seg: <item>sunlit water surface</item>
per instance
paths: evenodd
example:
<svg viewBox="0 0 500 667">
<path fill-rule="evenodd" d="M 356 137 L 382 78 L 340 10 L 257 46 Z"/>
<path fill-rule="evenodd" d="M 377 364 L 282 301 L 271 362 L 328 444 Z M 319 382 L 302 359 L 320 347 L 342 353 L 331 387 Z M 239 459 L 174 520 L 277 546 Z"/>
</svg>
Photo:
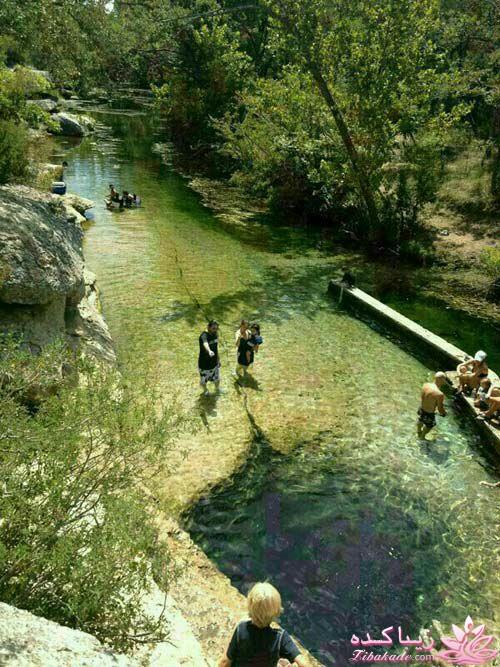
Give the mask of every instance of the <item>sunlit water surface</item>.
<svg viewBox="0 0 500 667">
<path fill-rule="evenodd" d="M 319 252 L 315 235 L 296 229 L 231 230 L 217 221 L 184 182 L 155 151 L 155 129 L 145 116 L 115 113 L 95 115 L 108 126 L 78 145 L 62 144 L 69 165 L 66 176 L 70 190 L 96 200 L 95 221 L 86 234 L 84 250 L 89 267 L 97 273 L 107 319 L 121 357 L 135 354 L 143 373 L 161 375 L 162 391 L 178 400 L 195 416 L 199 433 L 213 448 L 213 465 L 217 466 L 217 450 L 243 438 L 253 438 L 247 463 L 231 480 L 217 487 L 184 517 L 194 539 L 243 592 L 255 580 L 268 578 L 281 589 L 286 607 L 281 621 L 326 665 L 343 665 L 350 654 L 350 635 L 401 624 L 410 633 L 438 618 L 448 630 L 451 621 L 461 625 L 467 615 L 494 621 L 495 571 L 494 490 L 479 486 L 480 480 L 491 479 L 488 463 L 474 430 L 452 409 L 438 424 L 433 441 L 424 447 L 415 437 L 415 417 L 420 386 L 430 376 L 428 368 L 364 324 L 340 311 L 326 294 L 327 279 L 341 264 L 340 258 Z M 224 395 L 205 405 L 197 387 L 197 339 L 208 317 L 218 319 L 221 325 Z M 253 379 L 243 388 L 236 387 L 230 375 L 234 359 L 233 336 L 241 315 L 261 322 L 264 342 L 255 364 Z M 143 208 L 112 214 L 102 205 L 109 183 L 141 194 Z"/>
</svg>

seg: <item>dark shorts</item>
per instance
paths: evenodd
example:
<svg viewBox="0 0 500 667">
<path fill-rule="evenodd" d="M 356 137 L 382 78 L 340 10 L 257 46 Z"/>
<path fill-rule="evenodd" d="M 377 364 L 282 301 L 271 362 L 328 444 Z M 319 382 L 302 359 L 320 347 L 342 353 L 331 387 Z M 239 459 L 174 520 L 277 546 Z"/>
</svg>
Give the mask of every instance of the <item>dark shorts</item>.
<svg viewBox="0 0 500 667">
<path fill-rule="evenodd" d="M 202 385 L 206 385 L 209 382 L 220 382 L 220 365 L 218 365 L 214 368 L 210 369 L 199 369 L 200 377 L 200 381 Z"/>
<path fill-rule="evenodd" d="M 418 421 L 428 428 L 433 428 L 436 424 L 436 420 L 435 413 L 430 413 L 425 411 L 421 408 L 419 408 L 418 413 L 418 417 L 419 417 Z"/>
</svg>

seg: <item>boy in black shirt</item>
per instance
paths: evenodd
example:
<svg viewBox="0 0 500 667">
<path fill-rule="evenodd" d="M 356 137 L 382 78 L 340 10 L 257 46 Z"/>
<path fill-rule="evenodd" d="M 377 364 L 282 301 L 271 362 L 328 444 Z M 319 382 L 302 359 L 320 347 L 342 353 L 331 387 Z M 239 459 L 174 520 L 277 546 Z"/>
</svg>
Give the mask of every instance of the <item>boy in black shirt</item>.
<svg viewBox="0 0 500 667">
<path fill-rule="evenodd" d="M 250 591 L 247 598 L 250 620 L 240 622 L 234 632 L 227 651 L 219 663 L 219 667 L 274 667 L 278 664 L 291 664 L 295 667 L 306 667 L 306 661 L 290 636 L 285 630 L 269 626 L 281 614 L 281 598 L 279 593 L 270 583 L 257 583 Z"/>
</svg>

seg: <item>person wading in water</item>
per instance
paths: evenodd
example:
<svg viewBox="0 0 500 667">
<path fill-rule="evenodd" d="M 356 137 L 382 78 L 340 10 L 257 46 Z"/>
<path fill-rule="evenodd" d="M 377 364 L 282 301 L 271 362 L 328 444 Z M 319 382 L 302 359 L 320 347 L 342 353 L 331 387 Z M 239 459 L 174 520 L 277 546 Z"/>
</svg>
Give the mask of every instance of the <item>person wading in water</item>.
<svg viewBox="0 0 500 667">
<path fill-rule="evenodd" d="M 220 360 L 218 350 L 218 324 L 215 320 L 211 320 L 208 324 L 206 330 L 199 336 L 199 350 L 198 365 L 200 377 L 200 384 L 204 391 L 205 396 L 209 395 L 207 384 L 209 382 L 214 382 L 217 391 L 219 390 L 220 380 Z"/>
<path fill-rule="evenodd" d="M 442 372 L 435 373 L 434 382 L 425 383 L 422 388 L 421 399 L 421 406 L 418 411 L 418 418 L 417 429 L 419 438 L 424 439 L 427 434 L 433 429 L 436 424 L 435 412 L 438 411 L 441 416 L 446 416 L 446 411 L 444 407 L 444 393 L 440 390 L 447 382 L 446 374 Z"/>
<path fill-rule="evenodd" d="M 249 351 L 248 342 L 250 340 L 251 334 L 249 327 L 249 320 L 242 319 L 239 329 L 235 332 L 235 342 L 237 350 L 237 363 L 235 371 L 235 375 L 238 379 L 245 375 L 249 364 L 247 353 Z"/>
</svg>

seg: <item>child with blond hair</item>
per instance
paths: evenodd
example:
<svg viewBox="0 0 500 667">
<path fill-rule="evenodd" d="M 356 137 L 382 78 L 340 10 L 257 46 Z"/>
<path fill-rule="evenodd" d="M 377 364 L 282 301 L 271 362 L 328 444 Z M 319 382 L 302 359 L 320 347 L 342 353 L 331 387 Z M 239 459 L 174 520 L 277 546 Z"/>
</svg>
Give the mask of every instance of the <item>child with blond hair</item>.
<svg viewBox="0 0 500 667">
<path fill-rule="evenodd" d="M 239 623 L 234 632 L 227 651 L 219 663 L 219 667 L 271 667 L 282 666 L 291 664 L 295 667 L 306 667 L 307 663 L 289 634 L 284 629 L 271 627 L 271 623 L 277 619 L 282 611 L 280 594 L 270 583 L 256 583 L 249 592 L 247 598 L 247 602 L 250 619 Z"/>
</svg>

